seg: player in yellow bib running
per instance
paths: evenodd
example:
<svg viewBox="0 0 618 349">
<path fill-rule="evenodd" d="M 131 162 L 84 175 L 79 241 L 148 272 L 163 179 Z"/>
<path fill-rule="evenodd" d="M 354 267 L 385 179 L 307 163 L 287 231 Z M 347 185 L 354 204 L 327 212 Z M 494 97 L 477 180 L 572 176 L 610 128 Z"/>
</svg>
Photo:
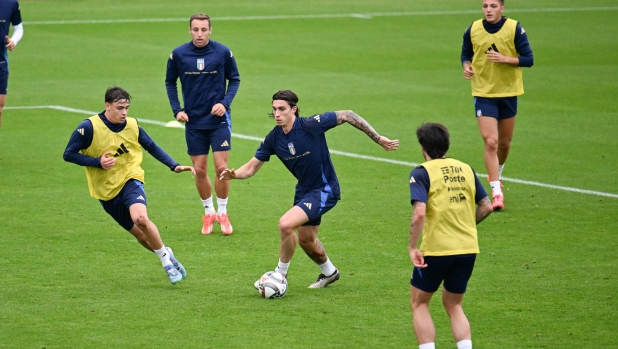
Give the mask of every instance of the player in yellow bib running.
<svg viewBox="0 0 618 349">
<path fill-rule="evenodd" d="M 461 57 L 464 78 L 471 80 L 472 91 L 477 119 L 481 135 L 484 140 L 484 159 L 492 191 L 494 210 L 504 209 L 504 195 L 501 188 L 502 172 L 509 152 L 514 130 L 518 101 L 517 96 L 523 95 L 522 67 L 531 67 L 533 63 L 533 55 L 526 32 L 517 21 L 503 16 L 504 0 L 483 0 L 482 4 L 484 19 L 475 21 L 464 33 Z"/>
<path fill-rule="evenodd" d="M 111 87 L 105 93 L 105 111 L 84 120 L 74 131 L 64 152 L 63 160 L 84 166 L 91 196 L 97 198 L 107 213 L 115 219 L 122 227 L 133 235 L 143 247 L 155 253 L 159 258 L 172 284 L 176 284 L 186 277 L 186 270 L 175 258 L 171 249 L 163 245 L 157 226 L 148 218 L 147 211 L 146 194 L 144 190 L 144 172 L 141 167 L 143 147 L 154 157 L 175 172 L 191 171 L 195 175 L 193 167 L 180 165 L 155 143 L 138 124 L 136 119 L 127 117 L 131 97 L 128 92 L 119 87 Z"/>
</svg>

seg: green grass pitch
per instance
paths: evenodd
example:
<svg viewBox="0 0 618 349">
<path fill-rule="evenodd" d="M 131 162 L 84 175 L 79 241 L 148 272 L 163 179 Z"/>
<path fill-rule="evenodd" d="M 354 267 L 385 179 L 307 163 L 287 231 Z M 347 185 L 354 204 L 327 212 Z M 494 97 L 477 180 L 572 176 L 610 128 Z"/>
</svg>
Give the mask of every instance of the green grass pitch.
<svg viewBox="0 0 618 349">
<path fill-rule="evenodd" d="M 463 30 L 481 15 L 481 1 L 323 0 L 293 2 L 237 0 L 211 2 L 146 0 L 128 1 L 20 1 L 25 36 L 9 57 L 11 76 L 0 136 L 0 248 L 3 270 L 0 286 L 0 348 L 377 348 L 416 348 L 409 303 L 410 262 L 407 251 L 410 215 L 408 176 L 414 164 L 423 160 L 413 131 L 424 121 L 445 123 L 452 133 L 450 156 L 471 164 L 480 175 L 486 173 L 482 159 L 482 141 L 475 121 L 469 82 L 463 79 L 459 59 Z M 617 7 L 613 0 L 524 0 L 507 2 L 507 15 L 520 21 L 528 33 L 535 56 L 535 66 L 524 70 L 524 87 L 511 154 L 505 168 L 506 210 L 491 216 L 479 226 L 480 253 L 463 306 L 472 325 L 474 348 L 618 348 L 618 315 L 618 108 Z M 189 40 L 188 18 L 198 11 L 213 16 L 213 39 L 230 46 L 236 58 L 243 82 L 232 106 L 234 134 L 262 138 L 274 125 L 268 114 L 272 94 L 281 88 L 297 91 L 302 115 L 350 108 L 367 119 L 381 134 L 401 140 L 399 151 L 386 153 L 361 132 L 346 124 L 326 134 L 331 150 L 395 161 L 389 162 L 332 154 L 342 188 L 342 201 L 325 216 L 319 235 L 332 259 L 342 272 L 342 280 L 323 290 L 306 289 L 320 272 L 299 248 L 291 264 L 288 294 L 281 300 L 262 300 L 252 286 L 259 275 L 275 267 L 278 255 L 277 219 L 292 205 L 294 179 L 275 157 L 253 179 L 232 182 L 229 209 L 234 235 L 200 235 L 201 206 L 190 174 L 174 174 L 147 154 L 144 161 L 150 218 L 158 225 L 163 238 L 187 268 L 190 277 L 172 287 L 156 258 L 119 227 L 88 194 L 84 170 L 61 159 L 71 132 L 88 115 L 50 106 L 100 112 L 106 87 L 119 84 L 134 96 L 129 116 L 163 123 L 173 119 L 164 87 L 166 60 L 173 48 Z M 142 122 L 149 135 L 178 161 L 189 165 L 182 130 Z M 431 305 L 439 348 L 454 348 L 448 320 L 437 297 Z M 259 143 L 253 139 L 233 138 L 230 167 L 238 167 L 250 159 Z"/>
</svg>

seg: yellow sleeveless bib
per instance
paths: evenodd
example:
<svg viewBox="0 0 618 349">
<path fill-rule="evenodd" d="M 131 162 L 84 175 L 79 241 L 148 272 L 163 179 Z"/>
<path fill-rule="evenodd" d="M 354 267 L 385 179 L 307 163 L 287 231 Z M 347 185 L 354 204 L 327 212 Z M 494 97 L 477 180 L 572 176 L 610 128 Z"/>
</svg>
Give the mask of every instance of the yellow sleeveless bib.
<svg viewBox="0 0 618 349">
<path fill-rule="evenodd" d="M 471 81 L 472 91 L 473 96 L 494 98 L 501 97 L 509 97 L 521 95 L 524 93 L 521 67 L 503 63 L 495 63 L 488 61 L 485 53 L 491 48 L 505 56 L 514 57 L 518 57 L 514 42 L 517 21 L 507 18 L 503 26 L 497 33 L 491 34 L 487 32 L 484 28 L 481 20 L 475 21 L 472 25 L 470 32 L 474 54 L 472 62 L 472 67 L 475 73 Z"/>
<path fill-rule="evenodd" d="M 144 172 L 140 165 L 141 165 L 143 153 L 138 141 L 139 131 L 137 120 L 133 118 L 126 117 L 126 126 L 122 131 L 117 133 L 110 130 L 104 123 L 98 114 L 89 118 L 93 126 L 93 139 L 91 145 L 86 149 L 82 150 L 82 154 L 94 157 L 100 157 L 107 151 L 112 152 L 107 156 L 113 156 L 117 159 L 115 165 L 110 169 L 106 170 L 99 168 L 88 166 L 84 167 L 86 172 L 90 195 L 100 200 L 108 201 L 114 198 L 121 190 L 126 182 L 131 179 L 136 179 L 144 182 Z"/>
<path fill-rule="evenodd" d="M 475 199 L 476 189 L 474 173 L 469 165 L 454 159 L 434 159 L 419 165 L 426 169 L 429 175 L 430 185 L 426 210 L 426 217 L 420 249 L 425 256 L 443 256 L 464 254 L 479 253 L 476 224 L 476 206 Z"/>
</svg>

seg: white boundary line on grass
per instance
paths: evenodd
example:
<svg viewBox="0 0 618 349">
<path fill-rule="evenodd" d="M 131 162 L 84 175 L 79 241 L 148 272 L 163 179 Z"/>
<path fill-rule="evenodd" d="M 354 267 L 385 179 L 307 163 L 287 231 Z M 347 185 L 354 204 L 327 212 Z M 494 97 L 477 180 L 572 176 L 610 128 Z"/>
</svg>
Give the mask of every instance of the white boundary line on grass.
<svg viewBox="0 0 618 349">
<path fill-rule="evenodd" d="M 618 194 L 608 193 L 569 187 L 549 184 L 512 178 L 502 177 L 505 181 L 528 185 L 579 193 L 584 194 L 594 195 L 614 198 L 618 198 Z M 411 168 L 418 166 L 418 163 L 408 162 L 390 159 L 371 156 L 335 150 L 330 150 L 330 153 L 334 154 L 358 159 L 362 159 L 388 163 L 406 166 Z M 56 106 L 50 105 L 48 106 L 13 106 L 5 107 L 4 110 L 43 109 L 53 109 L 68 112 L 90 115 L 96 115 L 98 112 L 84 110 L 61 106 Z M 256 141 L 262 142 L 263 138 L 252 136 L 233 133 L 232 137 Z M 168 123 L 160 121 L 138 118 L 138 122 L 162 126 L 165 127 Z M 480 177 L 487 177 L 486 174 L 476 173 Z"/>
<path fill-rule="evenodd" d="M 376 17 L 420 16 L 445 15 L 480 14 L 480 8 L 473 10 L 433 11 L 388 12 L 366 13 L 319 14 L 295 15 L 277 15 L 255 16 L 219 17 L 213 17 L 213 21 L 235 21 L 258 20 L 277 20 L 300 19 L 352 18 L 369 19 Z M 118 23 L 139 23 L 162 22 L 185 22 L 188 18 L 152 18 L 148 19 L 119 19 L 85 20 L 66 20 L 44 21 L 25 21 L 24 24 L 28 25 L 53 25 L 76 24 L 95 24 Z M 558 8 L 507 9 L 505 13 L 525 13 L 560 12 L 606 11 L 618 10 L 618 6 L 609 6 L 605 7 Z"/>
</svg>

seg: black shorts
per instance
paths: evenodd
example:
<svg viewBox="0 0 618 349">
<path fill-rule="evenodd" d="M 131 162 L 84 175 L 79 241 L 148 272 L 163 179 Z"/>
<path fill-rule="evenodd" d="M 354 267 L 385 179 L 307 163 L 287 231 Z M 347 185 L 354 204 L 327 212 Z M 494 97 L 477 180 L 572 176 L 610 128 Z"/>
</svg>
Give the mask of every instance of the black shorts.
<svg viewBox="0 0 618 349">
<path fill-rule="evenodd" d="M 412 274 L 411 285 L 425 292 L 434 293 L 443 281 L 443 287 L 449 292 L 459 294 L 465 293 L 468 281 L 470 278 L 475 264 L 476 254 L 464 254 L 466 255 L 442 256 L 427 256 L 423 258 L 428 267 L 422 269 L 415 267 Z"/>
<path fill-rule="evenodd" d="M 106 212 L 120 225 L 126 230 L 129 231 L 133 228 L 134 223 L 131 217 L 129 207 L 134 204 L 139 203 L 147 205 L 146 196 L 142 182 L 132 179 L 126 183 L 121 191 L 113 199 L 106 201 L 100 200 L 100 202 Z"/>
<path fill-rule="evenodd" d="M 518 101 L 517 96 L 512 97 L 491 98 L 479 97 L 474 97 L 474 103 L 476 115 L 477 117 L 481 116 L 492 117 L 498 120 L 511 118 L 517 115 Z"/>
<path fill-rule="evenodd" d="M 303 191 L 297 191 L 294 200 L 294 206 L 300 207 L 307 215 L 310 220 L 302 226 L 319 226 L 321 223 L 321 217 L 336 205 L 339 199 L 334 196 L 332 192 L 326 192 L 318 189 L 307 192 Z"/>
<path fill-rule="evenodd" d="M 224 128 L 210 129 L 186 129 L 185 134 L 188 152 L 188 155 L 193 156 L 209 154 L 210 147 L 214 152 L 231 150 L 231 127 L 222 127 Z"/>
</svg>

